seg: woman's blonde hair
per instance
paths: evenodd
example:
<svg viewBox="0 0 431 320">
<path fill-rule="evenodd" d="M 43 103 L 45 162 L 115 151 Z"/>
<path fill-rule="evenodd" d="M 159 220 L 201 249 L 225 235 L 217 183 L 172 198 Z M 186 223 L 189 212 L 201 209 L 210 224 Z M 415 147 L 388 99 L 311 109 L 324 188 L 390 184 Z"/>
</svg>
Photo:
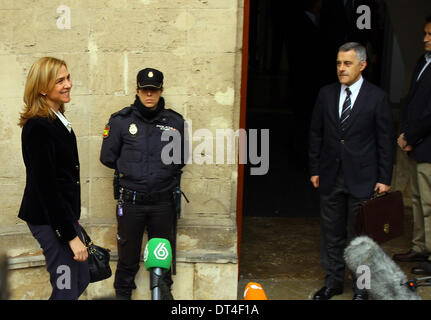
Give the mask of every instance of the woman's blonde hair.
<svg viewBox="0 0 431 320">
<path fill-rule="evenodd" d="M 55 120 L 55 116 L 46 100 L 46 96 L 40 92 L 49 92 L 55 87 L 55 81 L 61 67 L 64 66 L 67 68 L 66 62 L 57 58 L 49 57 L 44 57 L 37 60 L 31 67 L 27 76 L 24 93 L 24 111 L 20 113 L 19 126 L 23 127 L 27 120 L 34 117 L 49 117 Z M 61 104 L 59 111 L 64 113 L 64 104 Z"/>
</svg>

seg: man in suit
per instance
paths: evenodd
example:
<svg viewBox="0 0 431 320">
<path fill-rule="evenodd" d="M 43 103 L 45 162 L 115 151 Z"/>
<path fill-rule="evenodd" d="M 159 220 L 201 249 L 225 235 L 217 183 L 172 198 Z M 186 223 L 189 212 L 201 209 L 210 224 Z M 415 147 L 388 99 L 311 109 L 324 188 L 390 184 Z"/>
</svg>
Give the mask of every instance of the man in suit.
<svg viewBox="0 0 431 320">
<path fill-rule="evenodd" d="M 417 274 L 426 274 L 431 275 L 431 167 L 431 52 L 431 16 L 426 19 L 425 24 L 424 42 L 425 54 L 420 57 L 414 72 L 403 115 L 401 133 L 398 139 L 398 144 L 400 148 L 408 153 L 410 168 L 412 203 L 414 221 L 413 222 L 413 236 L 411 248 L 407 253 L 393 255 L 396 261 L 424 261 L 421 266 L 412 269 L 412 273 Z"/>
<path fill-rule="evenodd" d="M 314 296 L 314 300 L 326 300 L 343 292 L 345 263 L 342 255 L 348 241 L 354 236 L 355 218 L 355 211 L 360 202 L 370 198 L 375 191 L 381 193 L 389 190 L 392 176 L 394 131 L 391 110 L 387 96 L 384 91 L 363 79 L 362 72 L 366 67 L 366 49 L 357 42 L 341 45 L 337 57 L 337 74 L 340 82 L 324 86 L 320 91 L 314 108 L 310 127 L 309 144 L 309 166 L 312 185 L 320 190 L 321 214 L 321 261 L 326 273 L 325 284 Z M 366 291 L 357 287 L 354 274 L 353 288 L 355 301 L 369 299 Z"/>
</svg>

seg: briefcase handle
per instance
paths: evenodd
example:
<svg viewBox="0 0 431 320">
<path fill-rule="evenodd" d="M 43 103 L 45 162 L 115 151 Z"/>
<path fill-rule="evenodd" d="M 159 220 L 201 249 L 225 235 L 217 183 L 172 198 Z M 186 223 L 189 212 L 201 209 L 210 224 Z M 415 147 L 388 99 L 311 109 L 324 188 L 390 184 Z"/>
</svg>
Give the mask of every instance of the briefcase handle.
<svg viewBox="0 0 431 320">
<path fill-rule="evenodd" d="M 380 197 L 388 195 L 390 192 L 391 191 L 387 191 L 382 193 L 378 193 L 378 191 L 375 191 L 373 195 L 370 200 L 373 200 Z"/>
</svg>

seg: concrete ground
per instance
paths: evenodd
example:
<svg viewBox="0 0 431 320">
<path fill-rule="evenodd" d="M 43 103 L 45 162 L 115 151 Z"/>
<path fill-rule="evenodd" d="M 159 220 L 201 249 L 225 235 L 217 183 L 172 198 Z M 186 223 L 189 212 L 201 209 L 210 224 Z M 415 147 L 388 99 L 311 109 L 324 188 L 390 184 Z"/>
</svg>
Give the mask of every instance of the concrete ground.
<svg viewBox="0 0 431 320">
<path fill-rule="evenodd" d="M 244 289 L 247 283 L 251 281 L 260 283 L 263 287 L 269 300 L 312 300 L 313 294 L 323 286 L 325 275 L 320 263 L 319 237 L 320 233 L 319 219 L 314 217 L 307 218 L 275 217 L 243 217 L 243 237 L 241 246 L 240 271 L 240 277 L 238 287 L 238 299 L 242 301 Z M 412 225 L 412 213 L 406 209 L 405 222 L 405 231 L 403 236 L 383 244 L 382 248 L 391 258 L 394 253 L 406 252 L 409 248 Z M 351 287 L 351 283 L 348 279 L 350 273 L 346 271 L 346 277 L 344 293 L 331 299 L 336 300 L 350 300 L 354 296 Z M 410 273 L 411 268 L 419 265 L 421 263 L 397 263 L 410 280 L 416 277 Z M 417 292 L 425 300 L 431 300 L 431 287 L 420 287 Z"/>
</svg>

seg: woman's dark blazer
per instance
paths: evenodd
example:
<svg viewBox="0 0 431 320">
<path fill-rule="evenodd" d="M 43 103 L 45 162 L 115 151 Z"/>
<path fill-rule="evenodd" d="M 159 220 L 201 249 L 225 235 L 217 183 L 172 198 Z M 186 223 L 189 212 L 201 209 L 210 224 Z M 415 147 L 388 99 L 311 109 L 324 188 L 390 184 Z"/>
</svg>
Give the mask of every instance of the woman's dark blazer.
<svg viewBox="0 0 431 320">
<path fill-rule="evenodd" d="M 76 138 L 74 133 L 69 131 L 59 119 L 51 119 L 47 118 L 30 118 L 23 127 L 21 136 L 23 157 L 26 168 L 26 184 L 18 217 L 31 224 L 39 225 L 46 224 L 51 225 L 61 241 L 66 242 L 72 240 L 77 235 L 73 225 L 80 217 L 80 170 Z"/>
</svg>

